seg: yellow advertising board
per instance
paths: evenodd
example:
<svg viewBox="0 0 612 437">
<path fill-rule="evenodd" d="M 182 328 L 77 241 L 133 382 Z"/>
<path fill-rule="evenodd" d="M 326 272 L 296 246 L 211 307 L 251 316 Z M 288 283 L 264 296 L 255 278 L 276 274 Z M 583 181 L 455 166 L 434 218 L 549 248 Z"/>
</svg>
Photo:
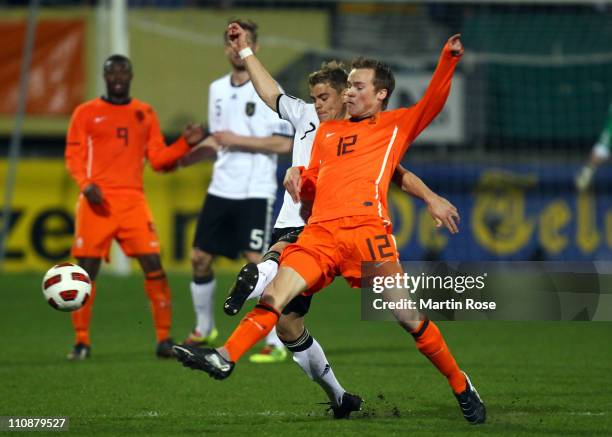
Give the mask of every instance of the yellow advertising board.
<svg viewBox="0 0 612 437">
<path fill-rule="evenodd" d="M 459 234 L 450 236 L 444 229 L 437 229 L 423 203 L 396 189 L 390 190 L 389 201 L 397 244 L 402 259 L 440 259 L 474 261 L 497 259 L 524 260 L 528 259 L 565 260 L 609 260 L 612 246 L 612 197 L 606 192 L 585 193 L 547 188 L 542 175 L 520 168 L 498 169 L 481 166 L 478 172 L 468 172 L 461 168 L 455 176 L 465 188 L 457 192 L 441 193 L 455 204 L 462 216 Z M 73 231 L 74 209 L 78 192 L 61 159 L 26 159 L 19 164 L 17 182 L 14 193 L 5 269 L 10 270 L 42 270 L 57 262 L 69 260 Z M 164 267 L 169 270 L 190 271 L 190 251 L 196 222 L 212 172 L 212 162 L 208 161 L 168 174 L 156 174 L 147 168 L 144 179 L 145 190 L 160 238 Z M 428 174 L 427 180 L 435 182 L 450 175 L 453 167 L 440 163 L 435 166 L 435 174 L 424 165 L 411 168 L 418 174 Z M 569 169 L 560 168 L 554 187 L 569 187 L 573 173 Z M 232 262 L 219 258 L 215 268 L 237 271 L 243 261 Z M 6 181 L 6 161 L 0 161 L 0 181 Z M 459 182 L 449 181 L 444 186 L 460 186 Z M 609 178 L 602 170 L 602 177 Z"/>
<path fill-rule="evenodd" d="M 5 268 L 10 271 L 25 270 L 44 270 L 57 262 L 69 260 L 74 226 L 74 211 L 78 194 L 77 186 L 69 175 L 62 159 L 27 159 L 19 163 L 15 190 L 13 194 L 12 217 L 7 243 L 7 253 Z M 205 162 L 167 174 L 157 174 L 147 168 L 144 180 L 145 189 L 162 245 L 162 259 L 165 267 L 172 270 L 190 270 L 189 254 L 197 216 L 201 207 L 212 170 L 212 162 Z M 0 163 L 0 180 L 6 181 L 7 163 L 3 159 Z"/>
</svg>

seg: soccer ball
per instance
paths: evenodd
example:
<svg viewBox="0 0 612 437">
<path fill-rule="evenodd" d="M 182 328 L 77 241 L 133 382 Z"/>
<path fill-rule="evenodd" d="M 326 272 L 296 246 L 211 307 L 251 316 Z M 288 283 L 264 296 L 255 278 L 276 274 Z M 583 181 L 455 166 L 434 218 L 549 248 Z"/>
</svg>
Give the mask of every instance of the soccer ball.
<svg viewBox="0 0 612 437">
<path fill-rule="evenodd" d="M 91 289 L 91 281 L 86 271 L 79 266 L 71 263 L 63 263 L 53 266 L 45 275 L 42 282 L 42 290 L 46 300 L 54 309 L 65 312 L 74 311 L 82 307 L 90 297 Z"/>
</svg>

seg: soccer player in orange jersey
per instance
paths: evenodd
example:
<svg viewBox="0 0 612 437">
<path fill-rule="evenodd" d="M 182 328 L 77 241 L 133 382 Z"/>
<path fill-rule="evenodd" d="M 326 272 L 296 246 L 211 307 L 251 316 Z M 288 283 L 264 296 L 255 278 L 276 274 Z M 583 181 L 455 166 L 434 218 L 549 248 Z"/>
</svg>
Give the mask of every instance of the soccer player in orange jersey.
<svg viewBox="0 0 612 437">
<path fill-rule="evenodd" d="M 322 123 L 317 132 L 308 169 L 294 168 L 286 174 L 285 186 L 295 201 L 314 197 L 312 215 L 296 243 L 288 246 L 282 254 L 279 272 L 266 289 L 255 309 L 247 314 L 223 346 L 217 349 L 196 350 L 191 348 L 175 347 L 178 358 L 185 366 L 205 371 L 217 379 L 224 379 L 230 375 L 238 359 L 276 324 L 283 309 L 297 294 L 317 292 L 330 283 L 338 272 L 355 288 L 361 284 L 361 262 L 366 261 L 382 261 L 391 274 L 401 271 L 395 240 L 387 233 L 390 222 L 387 206 L 387 190 L 394 171 L 410 145 L 442 109 L 450 91 L 451 81 L 456 65 L 464 51 L 459 35 L 452 36 L 443 49 L 438 65 L 423 98 L 414 107 L 385 111 L 395 84 L 393 74 L 388 66 L 378 61 L 360 58 L 353 62 L 346 94 L 347 111 L 352 118 Z M 459 403 L 464 416 L 471 424 L 484 423 L 486 416 L 485 406 L 466 374 L 461 371 L 436 325 L 413 311 L 393 312 L 402 327 L 414 337 L 417 347 L 447 379 Z"/>
<path fill-rule="evenodd" d="M 171 357 L 173 343 L 169 335 L 171 320 L 170 289 L 161 263 L 159 242 L 143 190 L 143 170 L 146 159 L 157 172 L 173 169 L 176 161 L 204 138 L 202 126 L 187 125 L 180 140 L 166 147 L 156 114 L 150 105 L 130 97 L 130 86 L 133 75 L 131 61 L 122 55 L 113 55 L 104 62 L 103 73 L 107 91 L 105 96 L 84 103 L 77 107 L 72 116 L 68 132 L 65 152 L 66 166 L 81 190 L 76 209 L 75 238 L 71 253 L 88 273 L 92 281 L 92 294 L 85 306 L 71 315 L 76 335 L 75 346 L 68 356 L 72 361 L 90 357 L 89 327 L 95 291 L 95 281 L 103 257 L 107 259 L 113 238 L 117 240 L 126 254 L 137 258 L 145 275 L 144 287 L 151 303 L 157 341 L 157 357 Z"/>
</svg>

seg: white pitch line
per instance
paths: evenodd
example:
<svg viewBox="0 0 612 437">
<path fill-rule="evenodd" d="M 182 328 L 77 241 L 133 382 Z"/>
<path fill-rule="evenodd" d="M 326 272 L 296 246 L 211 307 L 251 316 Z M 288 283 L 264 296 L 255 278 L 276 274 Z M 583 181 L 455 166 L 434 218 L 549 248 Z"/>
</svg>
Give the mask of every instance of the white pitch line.
<svg viewBox="0 0 612 437">
<path fill-rule="evenodd" d="M 608 413 L 604 412 L 590 412 L 586 411 L 588 412 L 572 412 L 568 413 L 569 415 L 578 416 L 604 416 Z"/>
</svg>

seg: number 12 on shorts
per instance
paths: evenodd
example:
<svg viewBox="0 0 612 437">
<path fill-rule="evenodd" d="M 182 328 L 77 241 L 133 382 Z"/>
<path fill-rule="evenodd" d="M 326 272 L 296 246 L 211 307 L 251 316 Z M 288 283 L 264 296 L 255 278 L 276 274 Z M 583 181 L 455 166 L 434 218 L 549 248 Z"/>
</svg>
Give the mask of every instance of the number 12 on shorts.
<svg viewBox="0 0 612 437">
<path fill-rule="evenodd" d="M 372 238 L 368 238 L 365 240 L 372 260 L 375 260 L 394 256 L 393 255 L 393 251 L 391 248 L 391 243 L 389 240 L 389 235 L 383 234 L 384 235 L 379 235 Z"/>
</svg>

